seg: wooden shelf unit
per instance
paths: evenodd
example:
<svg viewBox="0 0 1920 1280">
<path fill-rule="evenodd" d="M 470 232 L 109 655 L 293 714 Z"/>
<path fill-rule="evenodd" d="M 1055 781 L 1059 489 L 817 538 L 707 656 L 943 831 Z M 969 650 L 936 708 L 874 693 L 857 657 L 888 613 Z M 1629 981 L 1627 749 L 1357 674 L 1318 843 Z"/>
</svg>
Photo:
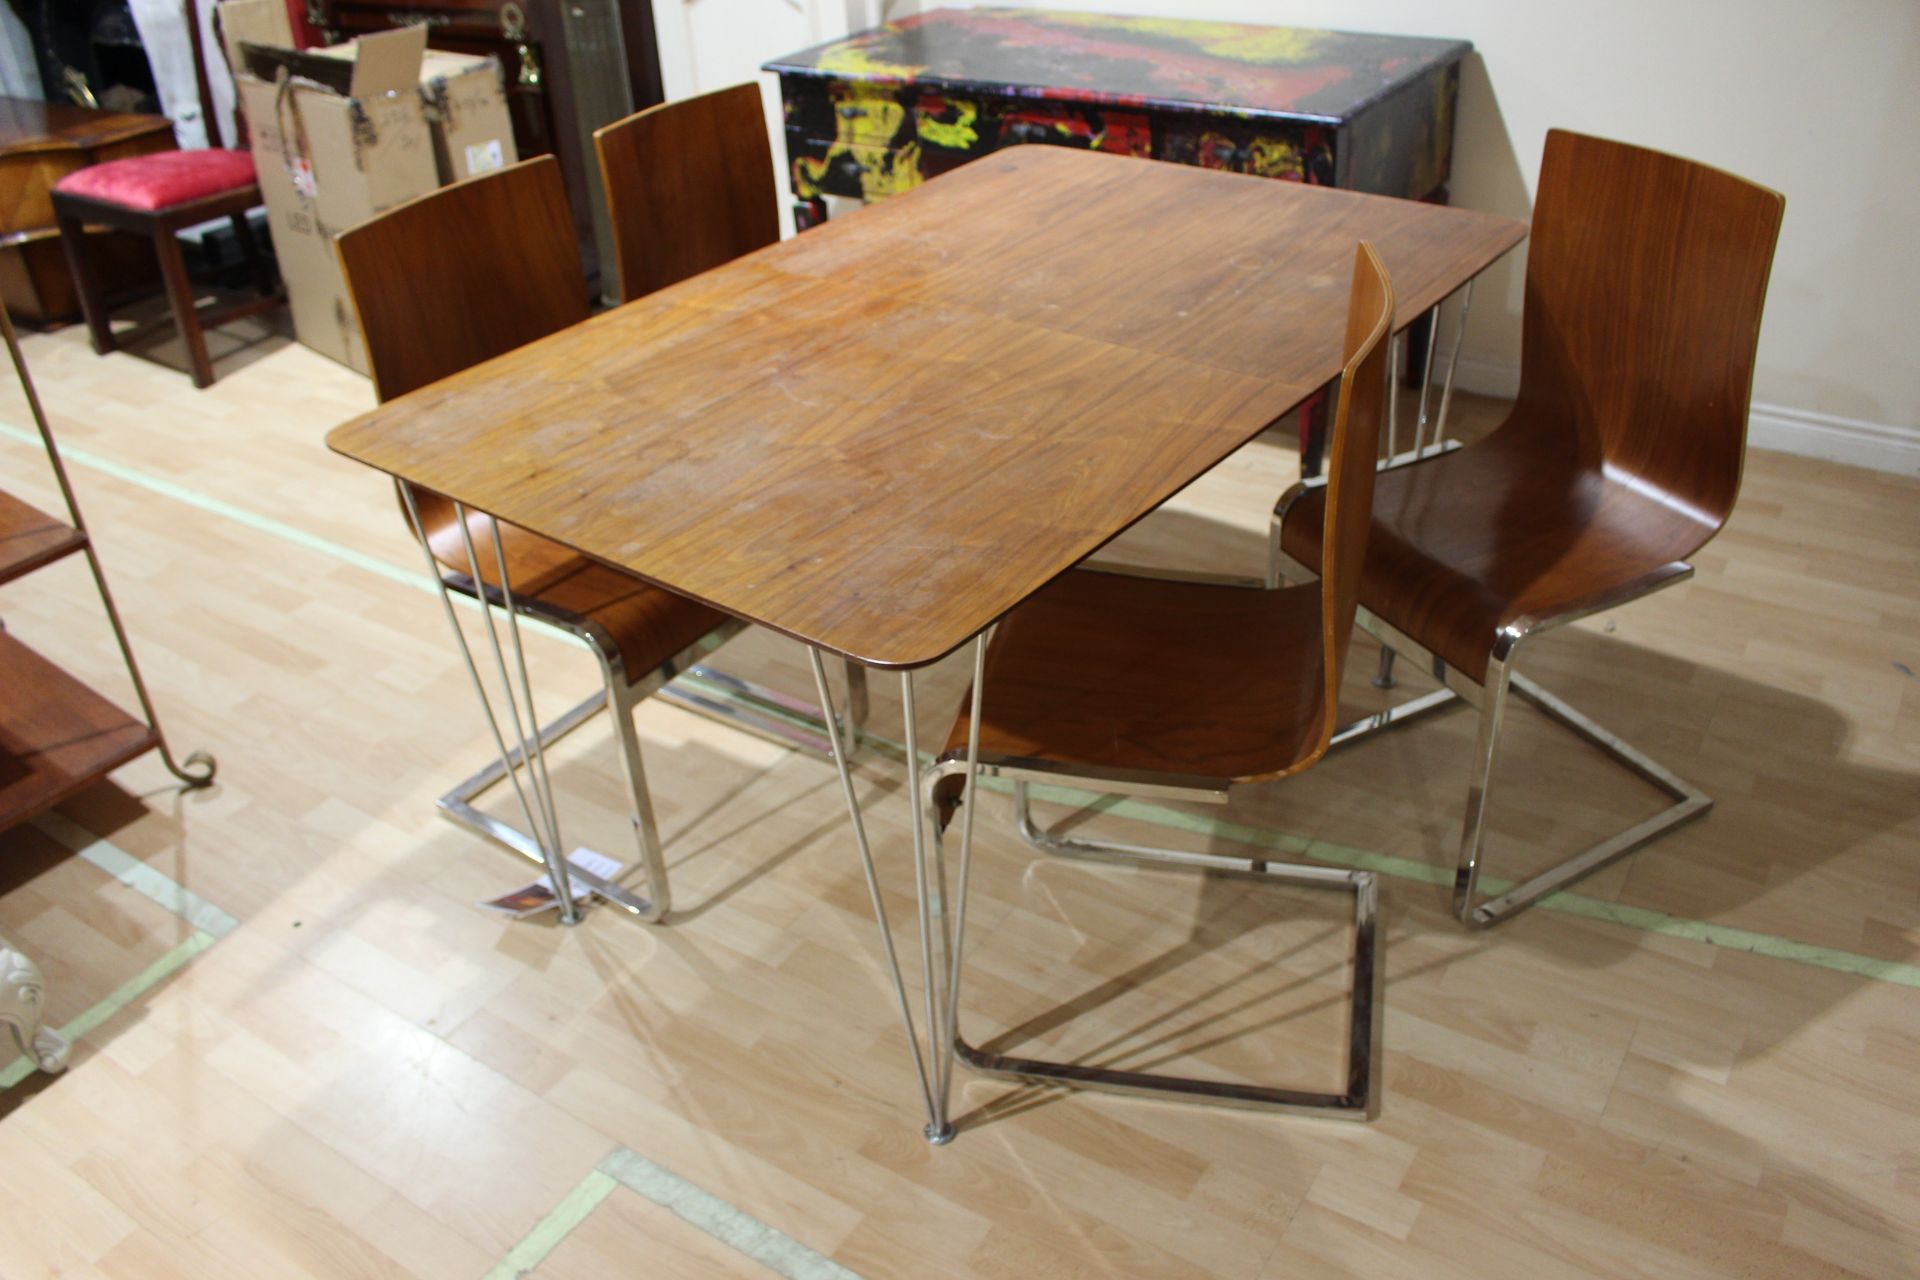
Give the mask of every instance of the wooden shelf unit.
<svg viewBox="0 0 1920 1280">
<path fill-rule="evenodd" d="M 197 754 L 177 765 L 167 747 L 26 365 L 10 317 L 0 308 L 0 328 L 66 506 L 68 518 L 62 521 L 0 489 L 0 585 L 12 581 L 77 552 L 85 552 L 104 612 L 116 638 L 144 718 L 135 718 L 4 630 L 4 618 L 0 618 L 0 832 L 37 815 L 149 750 L 158 749 L 167 768 L 191 788 L 210 784 L 215 768 L 212 758 Z"/>
<path fill-rule="evenodd" d="M 6 690 L 0 709 L 0 829 L 8 828 L 55 805 L 159 743 L 159 734 L 6 632 L 0 630 L 0 689 Z"/>
<path fill-rule="evenodd" d="M 88 539 L 83 532 L 0 490 L 0 583 L 11 581 L 84 548 Z"/>
</svg>

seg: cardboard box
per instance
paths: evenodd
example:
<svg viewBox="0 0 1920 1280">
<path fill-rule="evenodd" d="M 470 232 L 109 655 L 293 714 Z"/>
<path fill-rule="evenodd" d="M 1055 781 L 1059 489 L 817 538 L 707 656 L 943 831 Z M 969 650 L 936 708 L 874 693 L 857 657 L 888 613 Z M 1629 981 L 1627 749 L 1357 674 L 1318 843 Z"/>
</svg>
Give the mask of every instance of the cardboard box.
<svg viewBox="0 0 1920 1280">
<path fill-rule="evenodd" d="M 500 64 L 494 58 L 432 50 L 425 52 L 420 75 L 420 92 L 432 134 L 439 179 L 443 185 L 493 171 L 518 161 Z"/>
<path fill-rule="evenodd" d="M 294 51 L 283 0 L 228 0 L 220 9 L 280 270 L 286 283 L 296 336 L 302 343 L 362 373 L 369 372 L 364 345 L 332 244 L 333 235 L 437 186 L 516 161 L 498 66 L 492 59 L 425 51 L 426 28 L 404 27 L 322 50 Z"/>
</svg>

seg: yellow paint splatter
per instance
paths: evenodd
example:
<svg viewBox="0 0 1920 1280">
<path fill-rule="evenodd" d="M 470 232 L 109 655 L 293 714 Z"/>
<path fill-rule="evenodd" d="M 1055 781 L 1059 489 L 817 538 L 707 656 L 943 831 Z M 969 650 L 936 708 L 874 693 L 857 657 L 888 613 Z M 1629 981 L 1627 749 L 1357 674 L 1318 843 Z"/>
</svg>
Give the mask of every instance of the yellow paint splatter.
<svg viewBox="0 0 1920 1280">
<path fill-rule="evenodd" d="M 918 136 L 929 144 L 957 150 L 968 150 L 977 143 L 978 136 L 974 127 L 978 114 L 978 106 L 965 100 L 946 100 L 955 111 L 957 118 L 950 122 L 935 119 L 935 113 L 922 108 L 915 108 L 916 130 Z"/>
<path fill-rule="evenodd" d="M 905 119 L 906 108 L 888 93 L 868 90 L 856 85 L 836 86 L 834 97 L 837 144 L 866 147 L 885 147 L 891 144 Z"/>
<path fill-rule="evenodd" d="M 1256 137 L 1250 144 L 1246 171 L 1257 176 L 1300 179 L 1304 178 L 1304 167 L 1299 149 L 1289 141 L 1280 138 Z"/>
<path fill-rule="evenodd" d="M 1265 65 L 1311 62 L 1332 33 L 1307 29 L 1259 27 L 1228 23 L 1149 17 L 1127 18 L 1093 14 L 1048 13 L 1047 21 L 1059 24 L 1153 35 L 1185 41 L 1214 56 Z"/>
<path fill-rule="evenodd" d="M 896 151 L 875 155 L 857 157 L 861 162 L 860 180 L 864 199 L 868 201 L 878 200 L 920 186 L 924 180 L 920 166 L 920 150 L 917 142 L 912 142 Z"/>
<path fill-rule="evenodd" d="M 818 63 L 819 70 L 849 77 L 872 78 L 912 79 L 926 70 L 925 64 L 910 64 L 889 62 L 874 58 L 863 45 L 847 44 L 828 49 L 821 56 Z"/>
<path fill-rule="evenodd" d="M 906 107 L 887 94 L 852 84 L 834 88 L 835 141 L 821 158 L 794 157 L 793 171 L 796 194 L 807 200 L 828 192 L 824 182 L 834 164 L 850 159 L 857 170 L 864 200 L 880 199 L 920 185 L 923 180 L 918 143 L 910 143 L 896 150 L 889 149 L 906 115 Z"/>
</svg>

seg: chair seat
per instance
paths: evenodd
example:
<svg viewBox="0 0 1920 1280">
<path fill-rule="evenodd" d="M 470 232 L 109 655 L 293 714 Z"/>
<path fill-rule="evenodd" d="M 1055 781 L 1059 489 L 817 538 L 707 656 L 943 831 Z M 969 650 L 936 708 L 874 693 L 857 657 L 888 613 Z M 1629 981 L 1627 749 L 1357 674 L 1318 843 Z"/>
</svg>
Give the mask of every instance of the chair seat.
<svg viewBox="0 0 1920 1280">
<path fill-rule="evenodd" d="M 256 169 L 250 152 L 216 149 L 159 152 L 103 163 L 75 171 L 58 181 L 55 191 L 137 210 L 156 212 L 187 203 L 245 189 L 256 182 Z"/>
<path fill-rule="evenodd" d="M 517 605 L 537 604 L 571 618 L 596 624 L 610 636 L 620 655 L 630 685 L 729 620 L 729 615 L 582 556 L 563 545 L 509 524 L 501 524 L 501 540 Z M 417 494 L 417 502 L 433 555 L 442 565 L 465 577 L 470 570 L 452 503 L 437 495 Z M 492 540 L 492 517 L 468 510 L 468 521 L 483 580 L 497 588 L 499 577 Z"/>
<path fill-rule="evenodd" d="M 1373 506 L 1373 524 L 1359 588 L 1359 603 L 1476 682 L 1484 682 L 1490 655 L 1501 628 L 1522 619 L 1544 620 L 1598 606 L 1627 586 L 1695 553 L 1717 530 L 1717 521 L 1674 499 L 1628 484 L 1551 448 L 1557 434 L 1515 417 L 1491 436 L 1465 448 L 1379 474 Z M 1300 497 L 1286 513 L 1281 544 L 1286 555 L 1311 568 L 1319 565 L 1325 490 L 1317 488 Z"/>
<path fill-rule="evenodd" d="M 1070 570 L 1002 620 L 987 649 L 980 743 L 983 753 L 1099 768 L 1251 780 L 1296 773 L 1317 758 L 1322 707 L 1320 594 L 1316 586 L 1266 590 L 1158 580 L 1087 570 Z M 946 745 L 965 752 L 970 703 L 964 703 Z"/>
</svg>

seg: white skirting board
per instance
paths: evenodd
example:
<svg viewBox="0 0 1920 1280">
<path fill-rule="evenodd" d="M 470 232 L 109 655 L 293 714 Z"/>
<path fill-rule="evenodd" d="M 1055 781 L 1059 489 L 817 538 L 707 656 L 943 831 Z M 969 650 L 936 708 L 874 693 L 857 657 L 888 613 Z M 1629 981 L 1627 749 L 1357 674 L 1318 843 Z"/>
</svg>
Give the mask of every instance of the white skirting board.
<svg viewBox="0 0 1920 1280">
<path fill-rule="evenodd" d="M 1755 404 L 1750 409 L 1748 441 L 1751 447 L 1822 459 L 1903 475 L 1920 476 L 1920 427 L 1862 421 L 1777 405 Z M 1516 365 L 1461 358 L 1455 384 L 1463 392 L 1510 398 L 1518 391 L 1519 370 Z"/>
<path fill-rule="evenodd" d="M 1753 405 L 1749 419 L 1749 446 L 1835 461 L 1908 476 L 1920 476 L 1920 428 L 1856 420 L 1773 405 Z"/>
</svg>

